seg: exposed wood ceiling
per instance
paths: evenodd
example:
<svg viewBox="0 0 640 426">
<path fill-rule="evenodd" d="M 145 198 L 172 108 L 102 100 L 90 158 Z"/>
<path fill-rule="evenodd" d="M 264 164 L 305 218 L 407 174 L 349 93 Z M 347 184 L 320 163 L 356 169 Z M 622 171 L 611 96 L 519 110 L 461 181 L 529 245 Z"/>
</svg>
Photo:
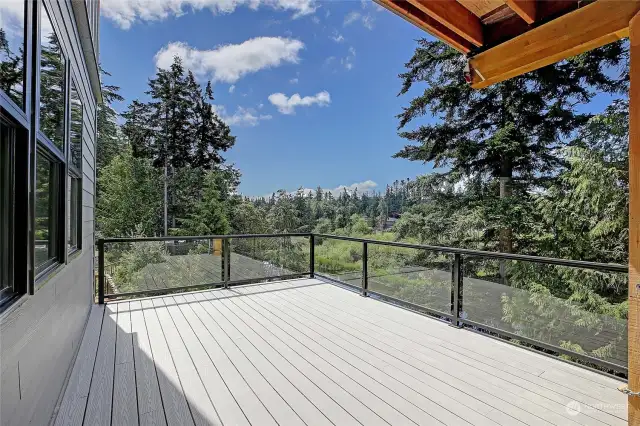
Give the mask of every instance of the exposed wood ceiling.
<svg viewBox="0 0 640 426">
<path fill-rule="evenodd" d="M 486 15 L 505 4 L 505 0 L 458 0 L 458 2 L 478 17 L 481 18 Z"/>
<path fill-rule="evenodd" d="M 481 88 L 550 64 L 628 36 L 629 21 L 640 9 L 640 0 L 373 0 L 471 58 L 472 86 Z"/>
</svg>

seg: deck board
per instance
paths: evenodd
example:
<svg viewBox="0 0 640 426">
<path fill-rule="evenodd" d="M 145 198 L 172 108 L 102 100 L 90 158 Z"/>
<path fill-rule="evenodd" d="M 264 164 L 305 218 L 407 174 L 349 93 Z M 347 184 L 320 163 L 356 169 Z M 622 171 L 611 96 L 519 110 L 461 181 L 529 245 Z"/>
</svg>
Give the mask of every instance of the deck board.
<svg viewBox="0 0 640 426">
<path fill-rule="evenodd" d="M 153 354 L 153 362 L 156 367 L 156 371 L 163 407 L 168 425 L 193 425 L 194 423 L 191 413 L 187 404 L 181 381 L 177 371 L 157 316 L 151 299 L 141 300 L 141 306 L 143 310 L 143 315 L 150 342 L 150 348 Z"/>
<path fill-rule="evenodd" d="M 566 405 L 574 399 L 551 392 L 540 392 L 533 383 L 524 381 L 517 383 L 512 375 L 500 379 L 501 372 L 496 369 L 489 371 L 482 370 L 476 365 L 472 366 L 461 362 L 450 375 L 465 383 L 464 388 L 472 387 L 480 391 L 530 412 L 534 411 L 543 413 L 540 417 L 547 421 L 556 422 L 564 421 L 568 424 L 600 424 L 595 419 L 608 421 L 609 416 L 597 410 L 591 410 L 587 413 L 578 413 L 575 417 L 566 412 Z M 426 345 L 419 345 L 410 340 L 401 338 L 395 330 L 391 332 L 383 328 L 364 321 L 359 321 L 349 314 L 333 309 L 324 309 L 322 304 L 310 303 L 301 305 L 308 312 L 313 312 L 316 308 L 317 318 L 328 317 L 336 326 L 349 333 L 355 338 L 362 338 L 374 347 L 384 350 L 398 359 L 423 371 L 427 371 L 426 366 L 435 367 L 439 373 L 429 368 L 429 374 L 446 374 L 451 359 Z M 287 300 L 287 307 L 292 303 L 297 303 L 297 300 Z M 593 401 L 592 406 L 597 405 Z"/>
<path fill-rule="evenodd" d="M 111 422 L 112 401 L 114 372 L 115 361 L 117 305 L 106 305 L 94 369 L 90 387 L 84 420 L 84 424 L 91 425 L 104 425 L 109 426 Z"/>
<path fill-rule="evenodd" d="M 160 392 L 159 384 L 146 326 L 142 309 L 142 305 L 140 301 L 132 301 L 130 305 L 133 340 L 133 342 L 136 382 L 136 392 L 139 415 L 141 422 L 145 414 L 154 413 L 147 417 L 153 419 L 158 424 L 166 424 Z M 162 414 L 158 418 L 154 417 L 155 414 Z"/>
<path fill-rule="evenodd" d="M 67 386 L 64 398 L 56 419 L 55 426 L 69 426 L 82 425 L 93 372 L 94 365 L 100 337 L 104 311 L 104 306 L 94 305 L 91 310 L 85 332 L 69 382 Z"/>
<path fill-rule="evenodd" d="M 586 425 L 626 426 L 627 399 L 617 391 L 618 380 L 468 331 L 453 328 L 443 323 L 314 279 L 300 279 L 111 303 L 93 308 L 55 425 L 139 424 L 144 425 L 350 425 Z M 578 414 L 566 408 L 576 400 L 580 407 Z M 165 271 L 149 278 L 158 280 Z"/>
</svg>

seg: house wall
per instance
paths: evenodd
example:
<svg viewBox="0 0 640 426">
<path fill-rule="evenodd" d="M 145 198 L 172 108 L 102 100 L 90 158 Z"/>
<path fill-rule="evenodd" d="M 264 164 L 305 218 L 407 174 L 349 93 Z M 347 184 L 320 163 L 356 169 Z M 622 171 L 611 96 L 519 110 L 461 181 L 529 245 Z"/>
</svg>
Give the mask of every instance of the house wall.
<svg viewBox="0 0 640 426">
<path fill-rule="evenodd" d="M 96 97 L 92 89 L 87 67 L 81 46 L 71 0 L 53 0 L 46 3 L 65 54 L 70 61 L 72 75 L 75 79 L 84 106 L 82 204 L 82 250 L 70 256 L 66 265 L 61 265 L 44 279 L 35 283 L 34 295 L 25 295 L 0 315 L 0 425 L 47 425 L 51 420 L 81 340 L 93 297 L 94 253 L 94 218 L 96 122 Z"/>
</svg>

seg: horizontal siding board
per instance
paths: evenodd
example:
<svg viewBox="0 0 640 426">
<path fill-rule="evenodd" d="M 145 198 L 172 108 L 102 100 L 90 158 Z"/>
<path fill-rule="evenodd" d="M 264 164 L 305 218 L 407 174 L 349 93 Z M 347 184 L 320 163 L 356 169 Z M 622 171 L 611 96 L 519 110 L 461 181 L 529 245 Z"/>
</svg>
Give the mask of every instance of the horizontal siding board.
<svg viewBox="0 0 640 426">
<path fill-rule="evenodd" d="M 93 245 L 93 223 L 85 228 L 89 233 L 83 235 L 83 252 L 70 258 L 68 265 L 59 268 L 42 283 L 37 284 L 35 294 L 15 308 L 0 316 L 0 335 L 3 341 L 0 345 L 2 404 L 0 424 L 48 424 L 64 386 L 72 363 L 82 340 L 82 333 L 89 314 L 92 293 Z M 96 102 L 91 89 L 84 57 L 79 46 L 79 37 L 75 29 L 75 20 L 69 1 L 44 0 L 67 60 L 85 110 L 83 138 L 83 168 L 92 183 L 94 179 L 95 123 Z M 6 409 L 7 405 L 15 396 L 15 386 L 18 362 L 22 399 L 17 403 L 11 403 L 12 410 Z M 83 194 L 83 203 L 93 207 L 93 188 L 87 187 Z M 88 219 L 93 213 L 92 209 L 83 209 L 83 219 Z"/>
</svg>

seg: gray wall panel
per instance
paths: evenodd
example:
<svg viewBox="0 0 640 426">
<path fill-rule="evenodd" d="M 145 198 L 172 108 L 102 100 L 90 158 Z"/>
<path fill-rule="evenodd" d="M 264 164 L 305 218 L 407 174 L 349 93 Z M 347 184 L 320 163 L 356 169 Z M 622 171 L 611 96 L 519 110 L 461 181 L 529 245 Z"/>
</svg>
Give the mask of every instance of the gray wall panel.
<svg viewBox="0 0 640 426">
<path fill-rule="evenodd" d="M 0 316 L 0 356 L 2 360 L 0 372 L 0 425 L 47 425 L 54 413 L 82 336 L 93 297 L 93 252 L 94 232 L 93 211 L 95 187 L 94 183 L 95 155 L 95 119 L 96 103 L 77 31 L 70 0 L 44 0 L 63 49 L 70 62 L 71 74 L 74 78 L 84 107 L 83 160 L 83 218 L 82 251 L 70 257 L 66 266 L 61 266 L 44 281 L 36 283 L 36 293 L 32 296 L 25 296 Z"/>
</svg>

